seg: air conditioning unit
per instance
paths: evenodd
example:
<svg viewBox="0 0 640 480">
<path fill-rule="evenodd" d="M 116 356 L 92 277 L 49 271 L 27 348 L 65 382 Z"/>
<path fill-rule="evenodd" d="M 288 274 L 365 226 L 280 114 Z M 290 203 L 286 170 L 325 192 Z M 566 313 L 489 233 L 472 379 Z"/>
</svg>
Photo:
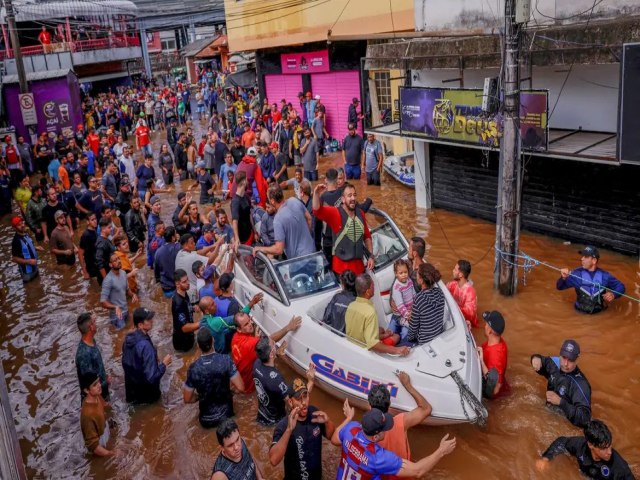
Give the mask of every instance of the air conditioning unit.
<svg viewBox="0 0 640 480">
<path fill-rule="evenodd" d="M 482 110 L 487 113 L 494 113 L 497 111 L 498 101 L 498 77 L 487 77 L 484 81 L 483 93 L 482 100 Z"/>
</svg>

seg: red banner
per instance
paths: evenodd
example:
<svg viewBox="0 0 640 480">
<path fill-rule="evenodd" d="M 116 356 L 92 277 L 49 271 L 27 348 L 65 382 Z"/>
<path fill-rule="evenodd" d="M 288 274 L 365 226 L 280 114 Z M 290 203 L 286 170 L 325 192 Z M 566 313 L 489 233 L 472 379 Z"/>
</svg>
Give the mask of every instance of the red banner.
<svg viewBox="0 0 640 480">
<path fill-rule="evenodd" d="M 328 49 L 318 51 L 299 53 L 293 53 L 281 54 L 281 65 L 283 74 L 292 74 L 330 72 Z"/>
</svg>

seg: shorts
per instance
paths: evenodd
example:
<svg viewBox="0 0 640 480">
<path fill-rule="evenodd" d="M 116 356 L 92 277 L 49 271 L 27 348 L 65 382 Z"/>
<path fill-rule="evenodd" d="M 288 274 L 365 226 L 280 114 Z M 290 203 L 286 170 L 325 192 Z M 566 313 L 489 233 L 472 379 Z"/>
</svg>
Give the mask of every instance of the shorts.
<svg viewBox="0 0 640 480">
<path fill-rule="evenodd" d="M 198 105 L 197 110 L 198 113 L 205 113 L 205 106 L 203 105 Z"/>
<path fill-rule="evenodd" d="M 361 175 L 361 166 L 358 164 L 355 165 L 345 164 L 345 170 L 346 178 L 349 179 L 360 179 Z"/>
<path fill-rule="evenodd" d="M 21 273 L 21 277 L 23 282 L 26 283 L 30 282 L 37 278 L 39 274 L 39 270 L 36 268 L 34 272 L 28 273 Z"/>
<path fill-rule="evenodd" d="M 310 171 L 304 170 L 304 178 L 310 181 L 317 181 L 318 179 L 318 172 L 317 170 L 313 171 Z"/>
<path fill-rule="evenodd" d="M 400 335 L 400 341 L 406 341 L 409 331 L 408 326 L 402 326 L 400 322 L 400 316 L 393 314 L 391 317 L 388 328 L 393 332 Z"/>
<path fill-rule="evenodd" d="M 115 310 L 110 310 L 109 315 L 110 321 L 113 326 L 117 329 L 122 329 L 126 325 L 128 318 L 128 310 L 123 310 L 121 316 L 119 317 L 115 314 Z"/>
<path fill-rule="evenodd" d="M 298 153 L 294 153 L 294 165 L 297 166 L 302 165 L 302 158 L 300 154 Z"/>
</svg>

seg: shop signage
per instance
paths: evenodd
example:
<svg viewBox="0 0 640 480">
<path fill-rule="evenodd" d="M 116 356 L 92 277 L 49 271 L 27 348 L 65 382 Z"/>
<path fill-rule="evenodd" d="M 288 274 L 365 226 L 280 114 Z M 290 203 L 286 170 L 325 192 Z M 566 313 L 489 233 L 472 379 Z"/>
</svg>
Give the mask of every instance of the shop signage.
<svg viewBox="0 0 640 480">
<path fill-rule="evenodd" d="M 19 95 L 19 100 L 20 108 L 24 125 L 37 125 L 37 117 L 35 105 L 34 96 L 32 93 L 25 93 Z"/>
<path fill-rule="evenodd" d="M 460 143 L 474 144 L 495 148 L 499 148 L 503 130 L 502 114 L 489 114 L 483 111 L 481 106 L 483 93 L 482 89 L 457 89 L 400 87 L 400 124 L 401 134 L 408 136 L 437 139 Z M 548 144 L 548 127 L 547 122 L 548 94 L 546 90 L 521 91 L 520 121 L 521 125 L 522 149 L 537 151 L 546 151 Z"/>
<path fill-rule="evenodd" d="M 330 72 L 328 49 L 310 52 L 281 54 L 281 66 L 283 74 L 298 74 L 311 73 Z"/>
</svg>

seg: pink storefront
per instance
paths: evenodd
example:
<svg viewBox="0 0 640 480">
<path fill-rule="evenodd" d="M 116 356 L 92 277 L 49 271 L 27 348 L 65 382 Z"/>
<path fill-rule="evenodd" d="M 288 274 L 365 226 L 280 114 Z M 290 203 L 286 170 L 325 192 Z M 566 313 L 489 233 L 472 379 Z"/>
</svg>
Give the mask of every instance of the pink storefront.
<svg viewBox="0 0 640 480">
<path fill-rule="evenodd" d="M 313 96 L 319 95 L 326 109 L 327 131 L 331 137 L 341 141 L 347 133 L 348 114 L 349 106 L 354 98 L 361 99 L 360 90 L 360 73 L 354 61 L 352 70 L 344 65 L 339 65 L 340 69 L 334 68 L 331 62 L 331 52 L 327 49 L 310 50 L 304 51 L 279 54 L 279 58 L 272 54 L 272 69 L 264 74 L 264 89 L 269 102 L 280 104 L 280 100 L 284 98 L 294 106 L 298 112 L 302 114 L 298 97 L 299 92 L 311 92 Z M 276 62 L 280 64 L 276 74 Z"/>
</svg>

